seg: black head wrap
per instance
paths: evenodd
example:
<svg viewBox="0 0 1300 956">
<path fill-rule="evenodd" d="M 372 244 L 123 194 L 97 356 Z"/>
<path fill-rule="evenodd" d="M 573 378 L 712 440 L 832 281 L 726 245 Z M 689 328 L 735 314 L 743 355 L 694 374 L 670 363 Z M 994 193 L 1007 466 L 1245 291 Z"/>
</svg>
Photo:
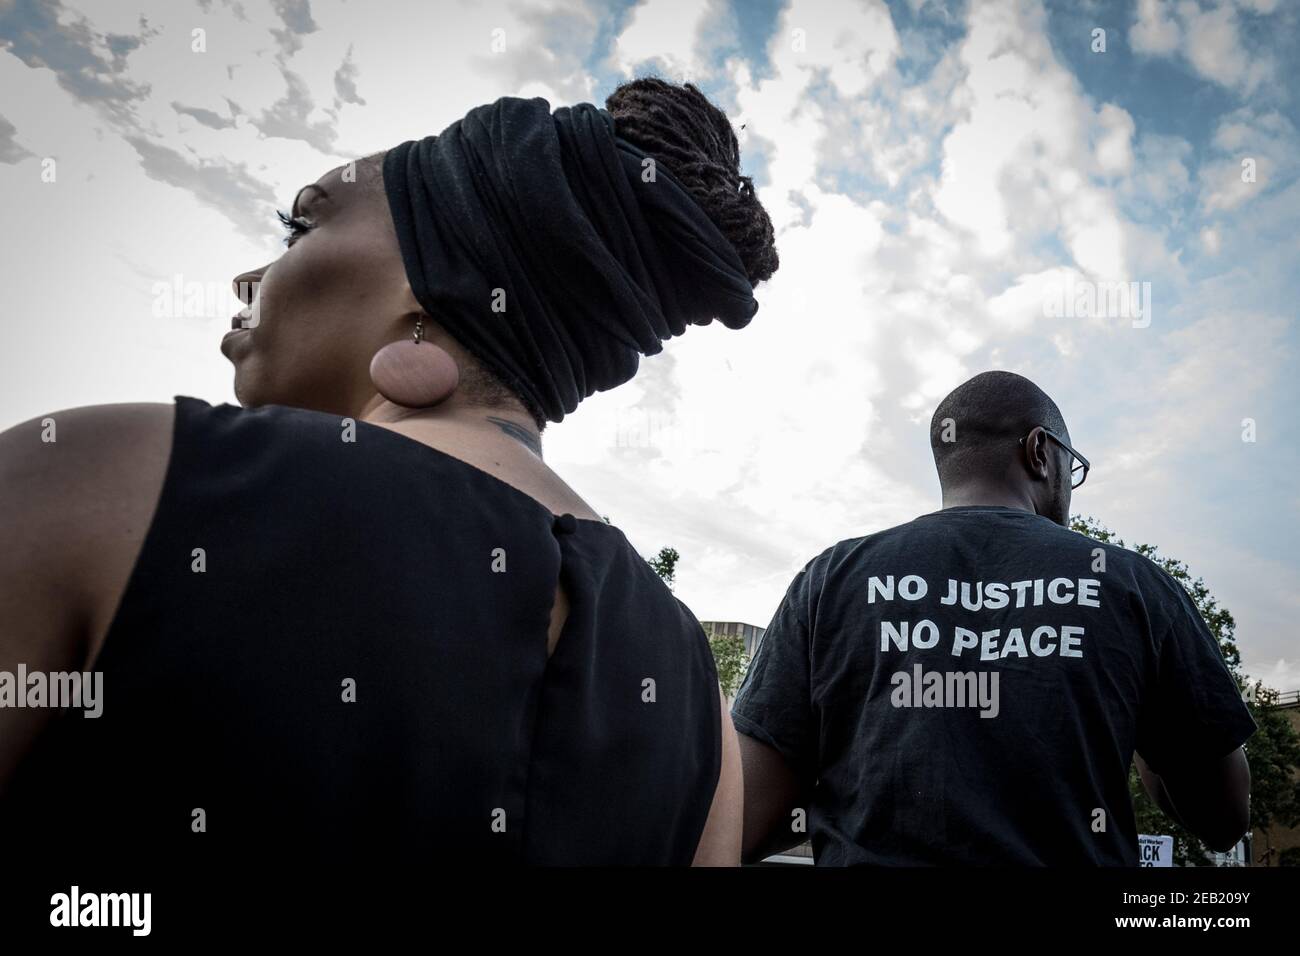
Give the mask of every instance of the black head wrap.
<svg viewBox="0 0 1300 956">
<path fill-rule="evenodd" d="M 588 103 L 551 111 L 546 99 L 503 98 L 474 110 L 436 136 L 404 143 L 386 152 L 383 167 L 384 182 L 409 282 L 419 305 L 543 418 L 557 422 L 593 392 L 612 388 L 634 377 L 640 357 L 661 351 L 661 341 L 716 318 L 731 329 L 745 327 L 758 309 L 739 254 L 693 199 L 662 165 L 645 164 L 646 153 L 615 135 L 612 115 Z"/>
</svg>

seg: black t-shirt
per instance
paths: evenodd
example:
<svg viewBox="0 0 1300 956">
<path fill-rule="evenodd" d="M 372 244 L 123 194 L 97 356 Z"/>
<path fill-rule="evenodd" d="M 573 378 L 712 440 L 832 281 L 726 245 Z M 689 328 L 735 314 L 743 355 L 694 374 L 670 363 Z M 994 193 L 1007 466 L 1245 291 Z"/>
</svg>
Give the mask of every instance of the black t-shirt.
<svg viewBox="0 0 1300 956">
<path fill-rule="evenodd" d="M 837 544 L 810 562 L 792 583 L 754 658 L 732 710 L 737 730 L 780 751 L 806 781 L 816 781 L 806 820 L 818 864 L 973 865 L 1137 865 L 1137 832 L 1126 779 L 1135 748 L 1156 772 L 1190 757 L 1221 758 L 1242 744 L 1256 729 L 1214 640 L 1182 586 L 1155 564 L 1132 551 L 1094 541 L 1031 513 L 1000 507 L 961 507 L 936 512 L 890 530 Z"/>
</svg>

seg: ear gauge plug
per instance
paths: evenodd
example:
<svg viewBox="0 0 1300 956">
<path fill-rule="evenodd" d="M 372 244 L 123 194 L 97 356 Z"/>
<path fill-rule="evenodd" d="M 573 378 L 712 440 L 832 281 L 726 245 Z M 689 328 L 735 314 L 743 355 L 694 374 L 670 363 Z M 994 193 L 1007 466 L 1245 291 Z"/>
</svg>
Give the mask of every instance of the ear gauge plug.
<svg viewBox="0 0 1300 956">
<path fill-rule="evenodd" d="M 370 376 L 377 391 L 388 401 L 404 407 L 417 408 L 434 406 L 448 398 L 457 388 L 459 381 L 459 370 L 449 353 L 436 345 L 423 341 L 423 318 L 417 320 L 412 342 L 404 340 L 387 344 L 375 354 L 370 365 Z"/>
</svg>

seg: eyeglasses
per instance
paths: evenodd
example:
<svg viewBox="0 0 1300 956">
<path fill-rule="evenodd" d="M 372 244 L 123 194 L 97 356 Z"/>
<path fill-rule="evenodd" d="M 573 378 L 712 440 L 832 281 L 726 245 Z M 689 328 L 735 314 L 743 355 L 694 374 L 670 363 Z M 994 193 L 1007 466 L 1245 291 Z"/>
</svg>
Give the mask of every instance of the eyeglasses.
<svg viewBox="0 0 1300 956">
<path fill-rule="evenodd" d="M 1071 468 L 1072 489 L 1076 489 L 1084 483 L 1090 469 L 1090 464 L 1087 459 L 1076 451 L 1057 435 L 1047 428 L 1041 426 L 1044 434 L 1056 442 L 1070 454 L 1075 461 Z M 1026 439 L 1022 437 L 1019 441 L 1023 445 Z"/>
</svg>

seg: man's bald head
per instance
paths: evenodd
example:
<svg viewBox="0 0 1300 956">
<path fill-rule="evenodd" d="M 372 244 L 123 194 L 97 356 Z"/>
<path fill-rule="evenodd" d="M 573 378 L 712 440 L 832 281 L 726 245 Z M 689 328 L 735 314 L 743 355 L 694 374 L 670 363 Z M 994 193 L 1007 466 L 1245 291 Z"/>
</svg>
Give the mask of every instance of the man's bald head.
<svg viewBox="0 0 1300 956">
<path fill-rule="evenodd" d="M 1068 432 L 1061 412 L 1053 400 L 1035 384 L 1022 376 L 1007 371 L 989 371 L 978 375 L 953 390 L 938 406 L 931 421 L 930 440 L 941 484 L 945 491 L 972 481 L 998 480 L 1007 474 L 1011 464 L 1020 453 L 1020 439 L 1037 426 L 1047 428 L 1068 442 Z"/>
</svg>

